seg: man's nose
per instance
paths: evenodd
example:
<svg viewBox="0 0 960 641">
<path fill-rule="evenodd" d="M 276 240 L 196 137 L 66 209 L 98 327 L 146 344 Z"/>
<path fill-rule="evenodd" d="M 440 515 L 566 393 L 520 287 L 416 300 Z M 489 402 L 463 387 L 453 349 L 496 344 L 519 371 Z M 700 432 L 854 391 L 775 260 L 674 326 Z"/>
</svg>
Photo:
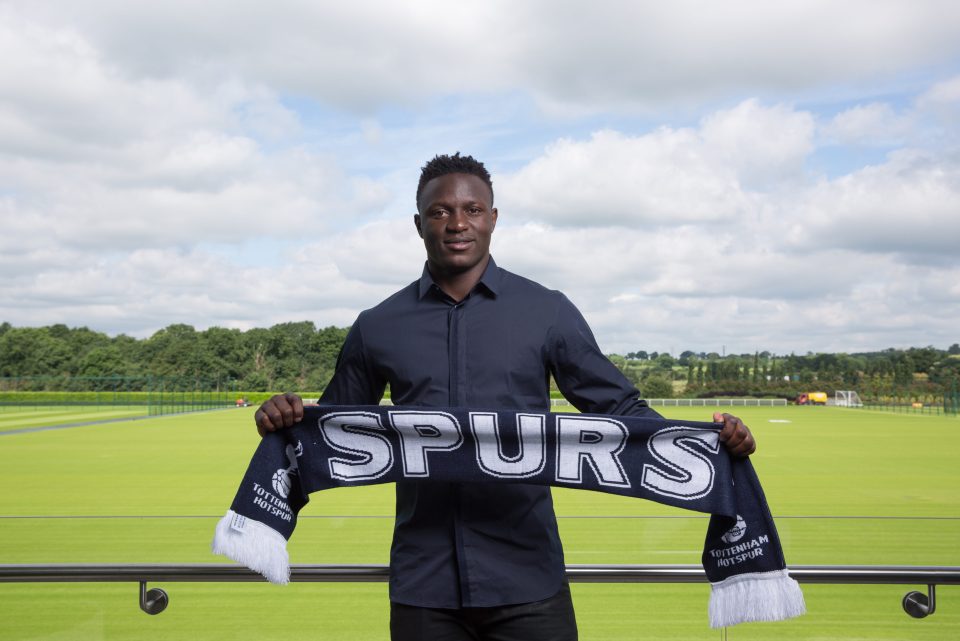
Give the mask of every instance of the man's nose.
<svg viewBox="0 0 960 641">
<path fill-rule="evenodd" d="M 461 211 L 452 211 L 447 218 L 447 229 L 451 231 L 461 231 L 467 228 L 467 221 L 466 214 Z"/>
</svg>

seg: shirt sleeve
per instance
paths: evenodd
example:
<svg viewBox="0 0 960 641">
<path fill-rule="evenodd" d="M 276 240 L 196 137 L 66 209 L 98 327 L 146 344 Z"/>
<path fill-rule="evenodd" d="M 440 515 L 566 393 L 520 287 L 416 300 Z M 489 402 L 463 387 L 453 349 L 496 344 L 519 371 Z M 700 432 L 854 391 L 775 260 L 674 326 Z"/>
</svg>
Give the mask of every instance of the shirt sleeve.
<svg viewBox="0 0 960 641">
<path fill-rule="evenodd" d="M 640 396 L 640 392 L 610 361 L 601 351 L 586 321 L 580 312 L 567 297 L 561 294 L 555 319 L 549 334 L 547 348 L 551 372 L 565 398 L 581 412 L 652 417 L 661 417 Z"/>
<path fill-rule="evenodd" d="M 386 381 L 378 375 L 370 363 L 364 346 L 363 333 L 361 327 L 362 314 L 350 329 L 338 356 L 334 375 L 317 403 L 324 405 L 374 405 L 379 403 L 385 390 Z"/>
</svg>

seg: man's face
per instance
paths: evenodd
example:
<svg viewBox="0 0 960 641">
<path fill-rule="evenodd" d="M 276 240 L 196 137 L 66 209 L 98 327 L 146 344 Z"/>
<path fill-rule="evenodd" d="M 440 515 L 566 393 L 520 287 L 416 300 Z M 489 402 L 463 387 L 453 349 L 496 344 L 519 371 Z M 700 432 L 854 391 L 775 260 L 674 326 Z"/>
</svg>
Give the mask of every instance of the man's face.
<svg viewBox="0 0 960 641">
<path fill-rule="evenodd" d="M 470 174 L 452 173 L 433 179 L 425 185 L 418 203 L 419 212 L 415 217 L 415 223 L 419 234 L 424 242 L 431 271 L 436 278 L 460 273 L 476 268 L 482 270 L 486 265 L 490 241 L 497 219 L 497 210 L 493 207 L 491 190 L 481 178 Z"/>
</svg>

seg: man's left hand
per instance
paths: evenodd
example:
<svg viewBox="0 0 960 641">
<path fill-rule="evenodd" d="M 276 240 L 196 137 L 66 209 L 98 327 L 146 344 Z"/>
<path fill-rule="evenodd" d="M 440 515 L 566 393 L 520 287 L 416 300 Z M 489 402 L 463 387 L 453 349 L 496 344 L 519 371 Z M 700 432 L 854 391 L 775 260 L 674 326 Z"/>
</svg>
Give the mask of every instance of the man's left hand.
<svg viewBox="0 0 960 641">
<path fill-rule="evenodd" d="M 716 412 L 713 416 L 714 423 L 722 423 L 722 427 L 718 437 L 732 456 L 745 457 L 754 453 L 756 449 L 756 442 L 751 432 L 740 418 L 727 413 Z"/>
</svg>

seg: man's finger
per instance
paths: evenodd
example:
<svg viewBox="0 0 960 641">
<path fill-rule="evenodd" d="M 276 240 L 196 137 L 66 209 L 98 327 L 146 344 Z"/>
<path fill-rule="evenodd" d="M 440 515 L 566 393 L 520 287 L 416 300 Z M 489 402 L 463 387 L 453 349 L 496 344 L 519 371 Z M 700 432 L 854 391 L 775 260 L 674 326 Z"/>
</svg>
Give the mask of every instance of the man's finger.
<svg viewBox="0 0 960 641">
<path fill-rule="evenodd" d="M 284 425 L 288 427 L 303 420 L 304 412 L 302 399 L 298 394 L 288 393 L 284 395 L 284 397 L 291 408 L 292 412 L 292 423 L 289 425 Z"/>
<path fill-rule="evenodd" d="M 728 451 L 735 456 L 748 456 L 756 451 L 756 443 L 751 432 L 740 418 L 727 413 L 716 412 L 713 416 L 714 422 L 723 424 L 718 437 Z"/>
<path fill-rule="evenodd" d="M 725 422 L 722 432 L 726 432 L 725 438 L 720 439 L 729 447 L 734 447 L 743 440 L 746 435 L 745 432 L 740 425 L 732 421 Z"/>
<path fill-rule="evenodd" d="M 737 423 L 738 419 L 729 414 L 716 412 L 713 416 L 714 422 L 722 424 L 719 437 L 722 442 L 726 442 L 731 438 L 737 427 Z"/>
<path fill-rule="evenodd" d="M 266 427 L 270 432 L 284 427 L 285 419 L 285 414 L 291 413 L 290 408 L 280 396 L 274 396 L 260 407 L 263 413 Z"/>
<path fill-rule="evenodd" d="M 756 443 L 752 436 L 753 435 L 745 434 L 743 439 L 738 442 L 736 446 L 731 447 L 729 443 L 727 445 L 731 454 L 735 456 L 742 457 L 748 456 L 754 453 L 756 449 Z"/>
<path fill-rule="evenodd" d="M 259 407 L 255 413 L 255 423 L 257 427 L 258 434 L 262 437 L 269 431 L 265 420 L 264 419 L 265 415 Z"/>
<path fill-rule="evenodd" d="M 255 422 L 262 437 L 266 432 L 277 430 L 277 426 L 271 418 L 268 409 L 270 401 L 266 401 L 255 413 Z M 279 417 L 279 413 L 274 412 L 274 416 Z"/>
</svg>

